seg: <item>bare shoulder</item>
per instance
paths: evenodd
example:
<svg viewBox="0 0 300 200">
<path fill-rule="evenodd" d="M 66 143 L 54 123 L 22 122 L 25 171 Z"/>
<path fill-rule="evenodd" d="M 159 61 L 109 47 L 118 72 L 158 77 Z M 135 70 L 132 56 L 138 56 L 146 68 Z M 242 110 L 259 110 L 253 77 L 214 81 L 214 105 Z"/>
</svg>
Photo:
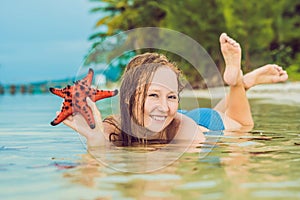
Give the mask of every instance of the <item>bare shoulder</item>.
<svg viewBox="0 0 300 200">
<path fill-rule="evenodd" d="M 178 132 L 176 135 L 176 139 L 185 139 L 183 140 L 194 138 L 198 141 L 201 140 L 201 141 L 205 139 L 204 138 L 203 132 L 209 130 L 204 127 L 200 126 L 195 123 L 195 121 L 188 117 L 178 112 L 175 118 L 178 120 L 179 120 L 180 124 Z"/>
<path fill-rule="evenodd" d="M 206 128 L 197 124 L 196 123 L 194 120 L 187 116 L 183 114 L 179 113 L 177 113 L 176 118 L 178 120 L 179 120 L 182 126 L 182 128 L 189 129 L 189 128 L 197 126 L 202 132 L 205 132 L 210 130 Z"/>
</svg>

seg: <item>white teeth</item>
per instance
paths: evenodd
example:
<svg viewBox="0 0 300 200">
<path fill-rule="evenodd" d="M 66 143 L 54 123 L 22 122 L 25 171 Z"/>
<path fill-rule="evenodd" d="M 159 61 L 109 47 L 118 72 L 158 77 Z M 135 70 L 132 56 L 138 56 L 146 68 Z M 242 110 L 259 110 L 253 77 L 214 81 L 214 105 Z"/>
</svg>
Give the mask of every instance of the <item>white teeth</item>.
<svg viewBox="0 0 300 200">
<path fill-rule="evenodd" d="M 167 117 L 159 116 L 152 116 L 153 119 L 159 121 L 164 121 L 166 118 Z"/>
</svg>

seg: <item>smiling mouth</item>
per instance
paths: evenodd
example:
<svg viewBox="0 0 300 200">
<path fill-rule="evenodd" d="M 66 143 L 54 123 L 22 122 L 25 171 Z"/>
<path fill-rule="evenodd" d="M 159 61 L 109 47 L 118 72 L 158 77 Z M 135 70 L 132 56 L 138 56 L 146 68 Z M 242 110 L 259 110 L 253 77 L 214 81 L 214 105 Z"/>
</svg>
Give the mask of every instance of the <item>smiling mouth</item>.
<svg viewBox="0 0 300 200">
<path fill-rule="evenodd" d="M 151 118 L 157 121 L 161 121 L 159 122 L 165 121 L 167 117 L 165 116 L 161 116 L 151 115 Z"/>
</svg>

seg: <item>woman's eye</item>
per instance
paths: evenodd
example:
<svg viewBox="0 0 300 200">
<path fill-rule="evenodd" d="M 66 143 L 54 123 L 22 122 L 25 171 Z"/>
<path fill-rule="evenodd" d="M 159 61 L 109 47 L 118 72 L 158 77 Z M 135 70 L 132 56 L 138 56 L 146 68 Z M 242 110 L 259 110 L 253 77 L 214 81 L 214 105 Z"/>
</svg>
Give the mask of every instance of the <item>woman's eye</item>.
<svg viewBox="0 0 300 200">
<path fill-rule="evenodd" d="M 175 95 L 171 95 L 167 98 L 176 100 L 177 98 L 177 96 Z"/>
<path fill-rule="evenodd" d="M 151 93 L 147 96 L 152 97 L 158 97 L 158 94 L 152 93 Z"/>
</svg>

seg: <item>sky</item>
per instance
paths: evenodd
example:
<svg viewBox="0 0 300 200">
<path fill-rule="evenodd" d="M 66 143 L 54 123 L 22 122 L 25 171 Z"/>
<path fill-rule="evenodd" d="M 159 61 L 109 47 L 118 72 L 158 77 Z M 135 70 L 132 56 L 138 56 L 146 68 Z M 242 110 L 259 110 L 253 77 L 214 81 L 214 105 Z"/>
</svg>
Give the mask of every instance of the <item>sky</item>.
<svg viewBox="0 0 300 200">
<path fill-rule="evenodd" d="M 100 18 L 99 14 L 90 13 L 90 9 L 98 5 L 87 0 L 0 0 L 0 84 L 23 84 L 48 80 L 53 80 L 62 79 L 75 76 L 83 61 L 84 57 L 90 48 L 92 43 L 87 38 L 96 31 L 94 26 L 98 18 Z"/>
</svg>

